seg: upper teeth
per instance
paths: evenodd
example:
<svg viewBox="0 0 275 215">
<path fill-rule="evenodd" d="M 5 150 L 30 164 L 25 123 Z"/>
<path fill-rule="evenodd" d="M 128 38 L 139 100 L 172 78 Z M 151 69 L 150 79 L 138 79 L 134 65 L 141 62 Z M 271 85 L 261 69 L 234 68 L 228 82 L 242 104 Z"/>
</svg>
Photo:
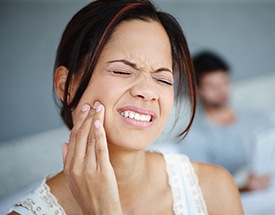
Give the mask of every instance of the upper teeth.
<svg viewBox="0 0 275 215">
<path fill-rule="evenodd" d="M 121 112 L 121 114 L 122 116 L 137 120 L 144 121 L 145 121 L 149 122 L 151 119 L 151 115 L 145 115 L 137 113 L 130 111 L 125 111 Z"/>
</svg>

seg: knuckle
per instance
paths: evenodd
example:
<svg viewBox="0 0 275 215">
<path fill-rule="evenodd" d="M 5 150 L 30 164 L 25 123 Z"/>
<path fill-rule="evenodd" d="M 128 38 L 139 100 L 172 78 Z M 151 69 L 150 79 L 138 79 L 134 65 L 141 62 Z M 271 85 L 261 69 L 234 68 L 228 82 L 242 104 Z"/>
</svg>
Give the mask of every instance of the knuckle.
<svg viewBox="0 0 275 215">
<path fill-rule="evenodd" d="M 76 133 L 75 138 L 76 136 L 77 141 L 78 140 L 82 139 L 85 135 L 85 133 L 86 133 L 84 129 L 79 129 Z"/>
<path fill-rule="evenodd" d="M 105 143 L 104 144 L 105 138 L 106 138 L 105 133 L 104 131 L 100 131 L 97 135 L 97 139 L 96 150 L 97 154 L 101 154 L 105 153 L 107 149 Z"/>
<path fill-rule="evenodd" d="M 70 176 L 74 178 L 77 178 L 81 176 L 81 169 L 79 168 L 75 165 L 73 165 L 73 166 L 69 171 Z"/>
<path fill-rule="evenodd" d="M 76 131 L 74 127 L 71 131 L 70 136 L 70 140 L 74 140 L 76 135 Z"/>
<path fill-rule="evenodd" d="M 97 133 L 97 139 L 101 140 L 105 138 L 105 134 L 104 130 L 99 130 Z"/>
<path fill-rule="evenodd" d="M 102 145 L 104 144 L 97 144 L 96 147 L 96 151 L 98 155 L 104 154 L 106 151 L 107 150 L 105 146 Z"/>
<path fill-rule="evenodd" d="M 71 178 L 75 178 L 81 175 L 81 171 L 82 171 L 78 164 L 77 164 L 73 161 L 69 163 L 65 163 L 64 166 L 64 171 L 65 175 Z"/>
<path fill-rule="evenodd" d="M 94 143 L 95 141 L 95 137 L 93 135 L 89 135 L 87 139 L 87 144 L 90 145 Z"/>
</svg>

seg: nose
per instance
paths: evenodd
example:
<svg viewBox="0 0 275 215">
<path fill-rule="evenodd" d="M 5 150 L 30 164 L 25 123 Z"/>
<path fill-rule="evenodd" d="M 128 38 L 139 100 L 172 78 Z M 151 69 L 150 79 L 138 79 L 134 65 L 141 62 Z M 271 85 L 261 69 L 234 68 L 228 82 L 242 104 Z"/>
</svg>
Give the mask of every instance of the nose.
<svg viewBox="0 0 275 215">
<path fill-rule="evenodd" d="M 157 89 L 157 85 L 156 87 L 154 81 L 151 76 L 150 74 L 150 77 L 142 77 L 140 76 L 136 82 L 131 88 L 130 92 L 133 97 L 142 99 L 144 101 L 156 101 L 159 99 L 159 95 Z"/>
</svg>

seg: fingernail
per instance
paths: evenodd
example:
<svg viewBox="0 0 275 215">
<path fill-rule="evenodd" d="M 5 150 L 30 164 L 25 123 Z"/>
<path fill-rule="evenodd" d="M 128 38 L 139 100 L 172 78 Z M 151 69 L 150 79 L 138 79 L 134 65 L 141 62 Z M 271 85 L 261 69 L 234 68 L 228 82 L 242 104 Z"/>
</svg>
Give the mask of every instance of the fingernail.
<svg viewBox="0 0 275 215">
<path fill-rule="evenodd" d="M 93 106 L 93 109 L 97 109 L 97 108 L 100 104 L 100 102 L 96 101 Z"/>
<path fill-rule="evenodd" d="M 89 105 L 85 104 L 84 104 L 81 109 L 84 113 L 85 112 L 88 111 L 89 107 Z"/>
<path fill-rule="evenodd" d="M 100 104 L 98 107 L 97 105 L 96 112 L 100 112 L 102 110 L 103 106 Z"/>
<path fill-rule="evenodd" d="M 96 129 L 99 129 L 100 125 L 100 123 L 97 119 L 94 124 Z"/>
</svg>

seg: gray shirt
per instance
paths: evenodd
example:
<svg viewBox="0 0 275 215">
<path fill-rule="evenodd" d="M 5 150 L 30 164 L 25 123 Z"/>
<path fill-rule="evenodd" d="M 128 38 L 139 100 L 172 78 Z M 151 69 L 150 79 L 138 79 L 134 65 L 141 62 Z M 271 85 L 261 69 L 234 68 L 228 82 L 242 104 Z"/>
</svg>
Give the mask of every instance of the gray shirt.
<svg viewBox="0 0 275 215">
<path fill-rule="evenodd" d="M 245 110 L 247 111 L 237 111 L 237 117 L 235 123 L 228 125 L 222 125 L 214 123 L 207 119 L 203 112 L 199 111 L 196 117 L 192 128 L 186 138 L 181 144 L 181 151 L 190 157 L 191 160 L 215 164 L 219 165 L 227 169 L 230 173 L 234 174 L 239 169 L 245 166 L 247 166 L 251 158 L 251 152 L 253 149 L 253 142 L 258 132 L 267 127 L 271 124 L 268 118 L 259 113 Z"/>
</svg>

